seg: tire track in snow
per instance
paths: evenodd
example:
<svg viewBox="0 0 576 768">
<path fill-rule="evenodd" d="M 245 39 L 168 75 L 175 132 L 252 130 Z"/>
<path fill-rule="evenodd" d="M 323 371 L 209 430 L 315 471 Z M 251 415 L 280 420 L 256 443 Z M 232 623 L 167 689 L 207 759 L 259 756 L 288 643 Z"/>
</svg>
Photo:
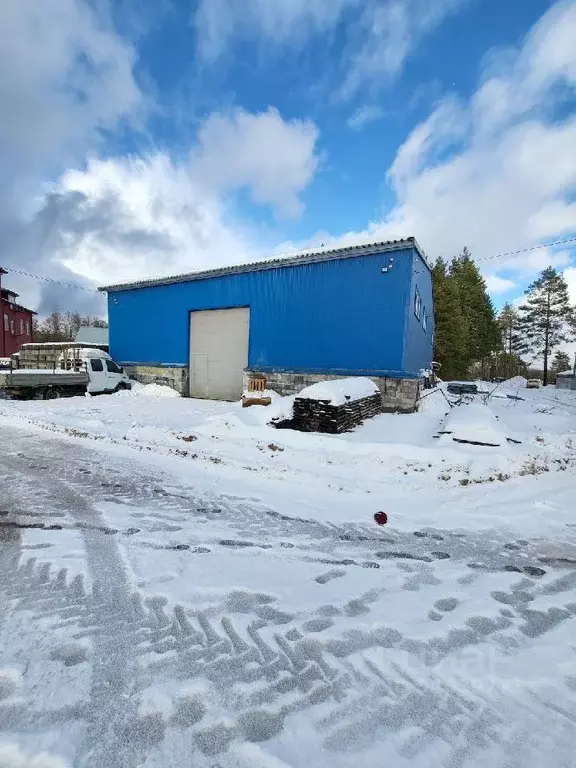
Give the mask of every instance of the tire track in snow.
<svg viewBox="0 0 576 768">
<path fill-rule="evenodd" d="M 46 507 L 53 506 L 54 502 L 77 524 L 84 542 L 86 563 L 89 576 L 98 587 L 93 596 L 94 619 L 104 630 L 93 635 L 92 674 L 90 701 L 85 711 L 88 721 L 83 751 L 76 762 L 79 767 L 101 768 L 130 768 L 137 764 L 135 752 L 126 749 L 124 723 L 130 718 L 132 681 L 134 674 L 134 665 L 130 652 L 130 636 L 124 621 L 117 621 L 106 629 L 111 619 L 129 603 L 130 588 L 125 565 L 114 537 L 103 535 L 96 530 L 104 525 L 102 516 L 90 501 L 86 494 L 75 489 L 74 484 L 59 477 L 57 473 L 42 471 L 43 481 L 40 491 L 46 498 Z M 20 507 L 31 480 L 30 471 L 24 468 L 21 461 L 9 454 L 3 457 L 3 464 L 12 471 L 4 490 L 3 505 Z M 76 580 L 76 587 L 80 598 L 83 588 L 81 580 Z M 36 487 L 35 505 L 42 504 Z"/>
<path fill-rule="evenodd" d="M 85 742 L 85 753 L 78 763 L 78 767 L 126 768 L 137 765 L 135 753 L 126 749 L 125 730 L 124 725 L 130 716 L 133 706 L 130 694 L 133 689 L 134 664 L 130 650 L 130 635 L 126 622 L 119 620 L 112 623 L 107 630 L 92 636 L 94 651 L 90 706 L 91 714 Z M 88 570 L 93 580 L 100 588 L 95 605 L 96 620 L 104 626 L 114 617 L 118 617 L 128 607 L 130 591 L 126 568 L 115 537 L 103 535 L 93 528 L 81 527 L 81 534 L 84 540 Z M 89 522 L 97 527 L 105 524 L 102 516 L 87 500 L 85 496 L 77 492 L 67 483 L 58 483 L 63 494 L 61 498 L 68 504 L 72 517 L 78 522 Z"/>
<path fill-rule="evenodd" d="M 288 716 L 307 712 L 327 752 L 348 753 L 369 747 L 374 741 L 394 734 L 401 755 L 410 760 L 442 744 L 450 768 L 465 765 L 468 757 L 495 746 L 507 750 L 507 725 L 520 713 L 533 724 L 533 737 L 553 728 L 559 712 L 564 720 L 564 738 L 555 745 L 556 752 L 567 755 L 576 736 L 576 697 L 569 687 L 556 693 L 554 701 L 540 700 L 525 687 L 513 694 L 498 687 L 477 687 L 452 675 L 450 682 L 434 669 L 435 662 L 511 626 L 511 622 L 476 627 L 476 633 L 450 629 L 430 642 L 416 642 L 393 629 L 379 628 L 364 632 L 351 632 L 322 642 L 298 631 L 273 631 L 251 614 L 247 627 L 238 626 L 238 617 L 229 614 L 211 618 L 154 599 L 143 602 L 139 592 L 132 592 L 125 607 L 106 602 L 102 611 L 102 587 L 96 582 L 90 594 L 84 593 L 77 577 L 71 581 L 31 558 L 23 563 L 4 557 L 3 592 L 23 610 L 70 623 L 76 641 L 106 635 L 123 623 L 125 636 L 131 639 L 131 653 L 140 670 L 129 687 L 124 719 L 111 730 L 96 720 L 101 739 L 112 739 L 101 751 L 83 748 L 77 765 L 138 765 L 152 746 L 160 745 L 173 729 L 189 729 L 192 750 L 208 756 L 224 755 L 234 743 L 267 741 L 280 733 Z M 208 687 L 205 697 L 184 694 L 175 698 L 173 716 L 140 713 L 136 706 L 143 689 L 168 681 L 200 680 Z M 93 719 L 93 708 L 102 705 L 93 689 L 90 699 L 76 709 L 64 710 L 51 717 Z M 541 594 L 568 592 L 574 585 L 564 577 L 539 590 Z M 511 597 L 521 601 L 524 593 L 512 588 Z M 110 746 L 119 749 L 116 757 L 107 754 Z M 550 620 L 544 630 L 554 630 L 555 622 Z"/>
<path fill-rule="evenodd" d="M 61 711 L 60 716 L 88 720 L 88 736 L 77 764 L 87 766 L 133 767 L 172 728 L 189 728 L 195 749 L 207 755 L 223 754 L 237 740 L 260 741 L 275 736 L 288 716 L 304 711 L 315 717 L 317 705 L 331 706 L 331 713 L 316 723 L 328 749 L 341 751 L 362 746 L 381 736 L 383 726 L 400 734 L 418 728 L 418 736 L 403 736 L 406 755 L 423 753 L 438 738 L 449 746 L 453 766 L 463 765 L 469 752 L 497 742 L 507 704 L 494 695 L 484 702 L 476 691 L 470 704 L 466 686 L 449 686 L 432 671 L 416 679 L 401 667 L 392 667 L 386 653 L 398 650 L 409 654 L 422 665 L 478 642 L 505 627 L 497 625 L 488 633 L 485 625 L 442 633 L 432 645 L 412 640 L 391 629 L 354 632 L 322 642 L 305 631 L 277 631 L 250 610 L 248 627 L 239 626 L 237 617 L 227 614 L 209 618 L 155 601 L 147 604 L 138 592 L 131 591 L 115 537 L 102 534 L 103 521 L 89 500 L 98 487 L 96 476 L 79 472 L 76 447 L 68 445 L 64 465 L 61 457 L 45 462 L 46 441 L 35 445 L 29 442 L 25 451 L 47 485 L 41 494 L 50 495 L 51 506 L 85 527 L 82 531 L 94 585 L 86 595 L 81 578 L 70 580 L 65 572 L 52 575 L 50 564 L 5 562 L 0 589 L 21 608 L 69 624 L 77 642 L 89 637 L 94 647 L 94 674 L 89 699 L 75 711 Z M 212 707 L 203 713 L 194 700 L 178 700 L 171 721 L 160 714 L 143 716 L 138 710 L 139 694 L 147 687 L 165 679 L 207 681 L 214 696 Z M 308 521 L 280 517 L 280 535 L 311 539 L 318 533 L 317 549 L 372 546 L 359 526 L 327 526 Z M 259 517 L 253 530 L 266 530 L 270 522 L 246 503 L 212 501 L 199 512 L 247 527 Z M 137 489 L 142 477 L 134 481 L 123 480 L 116 489 L 113 476 L 106 491 L 127 499 L 134 493 L 141 498 L 153 498 L 149 478 L 144 489 Z M 161 494 L 156 507 L 172 518 L 197 503 L 191 493 L 179 501 Z M 525 612 L 525 621 L 535 628 L 554 629 L 556 619 L 568 620 L 573 611 L 567 607 L 562 616 L 544 617 Z M 14 456 L 9 461 L 14 489 L 31 482 L 20 457 Z M 532 714 L 550 722 L 550 707 L 530 704 Z M 419 553 L 426 536 L 405 537 Z M 223 710 L 236 713 L 232 726 L 219 719 Z M 491 706 L 498 710 L 488 723 L 484 712 Z M 574 585 L 560 582 L 557 591 Z M 443 539 L 433 539 L 435 546 L 444 546 Z M 377 662 L 372 655 L 375 650 L 382 654 Z M 9 542 L 5 550 L 15 551 Z M 487 550 L 494 552 L 494 541 Z"/>
</svg>

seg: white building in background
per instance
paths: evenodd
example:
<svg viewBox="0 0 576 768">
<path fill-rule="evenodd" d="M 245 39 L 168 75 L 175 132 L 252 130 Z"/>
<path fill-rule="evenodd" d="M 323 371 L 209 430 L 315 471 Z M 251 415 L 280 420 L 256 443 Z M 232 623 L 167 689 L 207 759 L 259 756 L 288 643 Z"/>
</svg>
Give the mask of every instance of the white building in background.
<svg viewBox="0 0 576 768">
<path fill-rule="evenodd" d="M 91 326 L 81 326 L 76 335 L 75 342 L 77 343 L 97 345 L 99 347 L 104 347 L 108 348 L 109 342 L 109 333 L 108 328 L 95 327 Z"/>
<path fill-rule="evenodd" d="M 556 383 L 556 388 L 561 389 L 572 390 L 576 390 L 576 377 L 574 369 L 571 369 L 557 374 Z"/>
</svg>

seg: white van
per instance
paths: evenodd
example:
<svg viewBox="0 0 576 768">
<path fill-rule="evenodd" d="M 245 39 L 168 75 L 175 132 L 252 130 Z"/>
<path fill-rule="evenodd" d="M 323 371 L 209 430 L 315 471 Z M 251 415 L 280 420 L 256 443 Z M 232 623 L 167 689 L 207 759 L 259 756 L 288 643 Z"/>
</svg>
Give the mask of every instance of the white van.
<svg viewBox="0 0 576 768">
<path fill-rule="evenodd" d="M 95 347 L 83 347 L 79 345 L 29 344 L 23 346 L 21 352 L 12 359 L 10 371 L 0 372 L 0 388 L 6 396 L 22 399 L 40 398 L 45 399 L 54 399 L 88 393 L 92 395 L 117 392 L 131 388 L 131 382 L 126 373 L 115 363 L 107 352 Z"/>
</svg>

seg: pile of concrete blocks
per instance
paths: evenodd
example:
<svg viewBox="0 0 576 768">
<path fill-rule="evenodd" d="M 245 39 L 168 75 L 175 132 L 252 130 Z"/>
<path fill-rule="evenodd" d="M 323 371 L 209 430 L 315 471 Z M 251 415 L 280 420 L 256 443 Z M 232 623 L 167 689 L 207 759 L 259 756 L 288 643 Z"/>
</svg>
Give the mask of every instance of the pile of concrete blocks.
<svg viewBox="0 0 576 768">
<path fill-rule="evenodd" d="M 32 343 L 23 345 L 19 352 L 12 356 L 12 368 L 48 370 L 64 367 L 68 370 L 78 370 L 84 367 L 85 360 L 82 351 L 88 347 L 80 343 L 70 342 L 56 342 L 52 343 Z"/>
<path fill-rule="evenodd" d="M 50 344 L 26 345 L 13 357 L 13 366 L 28 369 L 52 369 L 59 366 L 59 360 L 64 348 L 61 343 Z"/>
</svg>

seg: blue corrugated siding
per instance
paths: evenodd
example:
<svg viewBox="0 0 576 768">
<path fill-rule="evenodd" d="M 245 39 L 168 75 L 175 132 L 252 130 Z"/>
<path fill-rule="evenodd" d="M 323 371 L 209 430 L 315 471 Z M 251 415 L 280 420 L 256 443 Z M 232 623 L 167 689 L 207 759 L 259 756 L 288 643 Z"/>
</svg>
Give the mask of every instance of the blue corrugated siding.
<svg viewBox="0 0 576 768">
<path fill-rule="evenodd" d="M 189 311 L 250 306 L 249 366 L 253 368 L 315 372 L 359 372 L 375 374 L 402 370 L 404 350 L 405 309 L 411 287 L 412 249 L 224 276 L 215 278 L 114 292 L 109 295 L 110 351 L 116 360 L 126 363 L 189 365 Z M 384 274 L 381 268 L 388 266 L 391 256 L 394 261 L 392 269 Z"/>
<path fill-rule="evenodd" d="M 432 283 L 430 271 L 415 251 L 412 260 L 410 299 L 407 303 L 403 365 L 404 370 L 409 373 L 417 373 L 420 369 L 429 367 L 432 360 L 433 350 L 434 319 L 433 304 Z M 417 290 L 422 302 L 422 310 L 420 320 L 414 312 L 416 291 Z M 426 318 L 426 330 L 424 327 L 423 318 L 424 314 Z"/>
</svg>

